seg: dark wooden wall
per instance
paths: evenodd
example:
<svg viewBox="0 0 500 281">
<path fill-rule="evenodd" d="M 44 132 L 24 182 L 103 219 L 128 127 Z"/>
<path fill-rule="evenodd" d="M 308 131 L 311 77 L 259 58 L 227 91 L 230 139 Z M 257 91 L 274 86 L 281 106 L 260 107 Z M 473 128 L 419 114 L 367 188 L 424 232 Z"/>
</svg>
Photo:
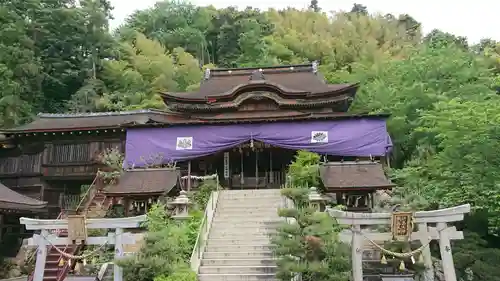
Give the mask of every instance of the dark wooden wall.
<svg viewBox="0 0 500 281">
<path fill-rule="evenodd" d="M 8 187 L 22 194 L 48 202 L 50 213 L 58 213 L 62 204 L 61 199 L 64 194 L 78 194 L 82 185 L 90 185 L 94 179 L 98 169 L 103 166 L 97 161 L 100 153 L 107 149 L 116 148 L 123 152 L 125 148 L 125 134 L 107 134 L 109 135 L 71 137 L 63 135 L 37 138 L 33 137 L 25 137 L 16 139 L 16 148 L 0 150 L 0 181 Z"/>
</svg>

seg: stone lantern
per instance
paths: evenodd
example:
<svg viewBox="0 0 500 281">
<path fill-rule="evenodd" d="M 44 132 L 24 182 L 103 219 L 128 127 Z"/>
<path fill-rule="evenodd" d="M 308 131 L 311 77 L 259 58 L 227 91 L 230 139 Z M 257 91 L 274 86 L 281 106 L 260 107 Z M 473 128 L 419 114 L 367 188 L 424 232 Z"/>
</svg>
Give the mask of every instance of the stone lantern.
<svg viewBox="0 0 500 281">
<path fill-rule="evenodd" d="M 177 219 L 184 219 L 189 218 L 189 214 L 188 212 L 189 206 L 191 203 L 188 197 L 187 196 L 187 192 L 183 190 L 179 193 L 181 194 L 171 202 L 168 203 L 168 205 L 174 207 L 172 218 Z"/>
<path fill-rule="evenodd" d="M 324 211 L 326 203 L 326 202 L 325 198 L 320 195 L 317 191 L 316 187 L 311 187 L 309 191 L 309 198 L 310 206 L 318 211 Z"/>
</svg>

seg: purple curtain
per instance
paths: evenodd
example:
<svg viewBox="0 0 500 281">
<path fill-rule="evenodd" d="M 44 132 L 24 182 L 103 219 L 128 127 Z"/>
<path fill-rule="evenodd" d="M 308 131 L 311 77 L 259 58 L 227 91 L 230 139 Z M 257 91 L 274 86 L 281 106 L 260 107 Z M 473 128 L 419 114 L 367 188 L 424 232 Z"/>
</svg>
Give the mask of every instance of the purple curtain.
<svg viewBox="0 0 500 281">
<path fill-rule="evenodd" d="M 296 150 L 307 150 L 322 154 L 344 156 L 383 156 L 392 145 L 390 138 L 387 132 L 385 119 L 366 118 L 361 119 L 337 120 L 333 121 L 285 122 L 253 124 L 218 125 L 176 126 L 164 128 L 144 128 L 128 129 L 126 139 L 126 155 L 124 165 L 139 167 L 143 166 L 153 158 L 160 158 L 162 162 L 175 161 L 180 161 L 208 155 L 225 150 L 252 139 L 280 147 Z"/>
</svg>

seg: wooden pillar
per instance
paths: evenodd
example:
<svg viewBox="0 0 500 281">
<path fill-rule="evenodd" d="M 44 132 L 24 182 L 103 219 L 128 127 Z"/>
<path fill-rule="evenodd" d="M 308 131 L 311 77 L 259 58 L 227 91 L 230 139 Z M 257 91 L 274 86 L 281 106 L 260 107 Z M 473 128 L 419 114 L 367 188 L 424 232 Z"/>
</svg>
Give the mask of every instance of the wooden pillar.
<svg viewBox="0 0 500 281">
<path fill-rule="evenodd" d="M 257 148 L 255 151 L 255 172 L 256 184 L 258 188 L 259 181 L 259 177 L 258 162 L 258 157 L 259 153 Z"/>
<path fill-rule="evenodd" d="M 45 239 L 41 239 L 39 242 L 37 252 L 35 270 L 33 276 L 33 281 L 43 281 L 47 254 L 47 243 Z M 48 237 L 49 235 L 49 231 L 45 229 L 41 230 L 41 236 L 44 237 Z"/>
<path fill-rule="evenodd" d="M 119 259 L 123 256 L 124 252 L 122 240 L 123 230 L 122 228 L 116 228 L 115 233 L 115 259 Z M 123 279 L 123 269 L 117 265 L 115 263 L 113 267 L 114 271 L 114 281 L 122 281 Z"/>
<path fill-rule="evenodd" d="M 4 215 L 0 213 L 0 243 L 4 240 L 2 239 L 3 235 L 3 226 L 2 228 L 3 222 L 3 217 Z"/>
<path fill-rule="evenodd" d="M 430 281 L 434 280 L 434 270 L 433 266 L 431 253 L 430 248 L 430 246 L 428 246 L 423 249 L 422 254 L 423 256 L 425 269 L 424 274 L 424 280 L 426 281 Z M 428 228 L 427 223 L 420 223 L 419 222 L 418 227 L 419 232 L 423 232 L 428 233 Z M 428 235 L 424 237 L 421 237 L 420 241 L 422 245 L 428 245 L 430 241 L 429 239 L 429 235 Z"/>
<path fill-rule="evenodd" d="M 187 185 L 187 191 L 191 191 L 191 160 L 189 160 L 188 163 L 188 168 Z"/>
<path fill-rule="evenodd" d="M 456 281 L 456 274 L 453 260 L 451 247 L 449 233 L 447 230 L 447 223 L 443 222 L 438 222 L 437 227 L 439 234 L 439 245 L 442 262 L 442 264 L 444 275 L 446 281 Z"/>
<path fill-rule="evenodd" d="M 272 147 L 270 147 L 269 150 L 269 175 L 270 173 L 269 183 L 272 184 L 274 183 L 274 174 L 273 169 L 272 152 Z"/>
<path fill-rule="evenodd" d="M 353 225 L 352 234 L 352 240 L 351 244 L 352 252 L 352 265 L 353 281 L 363 281 L 362 257 L 362 249 L 363 243 L 362 238 L 360 233 L 361 229 L 360 225 Z"/>
<path fill-rule="evenodd" d="M 243 151 L 241 147 L 240 149 L 240 181 L 240 189 L 242 189 L 244 182 L 244 160 Z"/>
</svg>

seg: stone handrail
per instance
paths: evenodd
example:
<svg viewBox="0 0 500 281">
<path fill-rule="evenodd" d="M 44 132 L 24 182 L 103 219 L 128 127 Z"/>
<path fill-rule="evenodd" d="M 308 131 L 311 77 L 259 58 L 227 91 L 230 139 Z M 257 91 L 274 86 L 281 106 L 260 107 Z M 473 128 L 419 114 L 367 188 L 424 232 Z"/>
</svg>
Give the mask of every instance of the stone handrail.
<svg viewBox="0 0 500 281">
<path fill-rule="evenodd" d="M 294 208 L 294 203 L 290 198 L 286 198 L 288 197 L 282 195 L 281 197 L 282 199 L 282 208 L 288 209 L 290 208 Z M 300 274 L 296 274 L 290 281 L 301 281 L 302 279 Z M 296 219 L 287 217 L 286 219 L 286 223 L 291 224 L 293 224 L 297 222 L 294 220 Z M 288 185 L 289 184 L 285 184 L 282 188 L 286 188 Z"/>
<path fill-rule="evenodd" d="M 203 219 L 198 232 L 198 236 L 191 256 L 190 262 L 191 268 L 194 272 L 198 273 L 198 271 L 206 244 L 211 226 L 217 206 L 219 196 L 220 192 L 215 190 L 211 195 L 206 207 L 204 214 Z"/>
</svg>

